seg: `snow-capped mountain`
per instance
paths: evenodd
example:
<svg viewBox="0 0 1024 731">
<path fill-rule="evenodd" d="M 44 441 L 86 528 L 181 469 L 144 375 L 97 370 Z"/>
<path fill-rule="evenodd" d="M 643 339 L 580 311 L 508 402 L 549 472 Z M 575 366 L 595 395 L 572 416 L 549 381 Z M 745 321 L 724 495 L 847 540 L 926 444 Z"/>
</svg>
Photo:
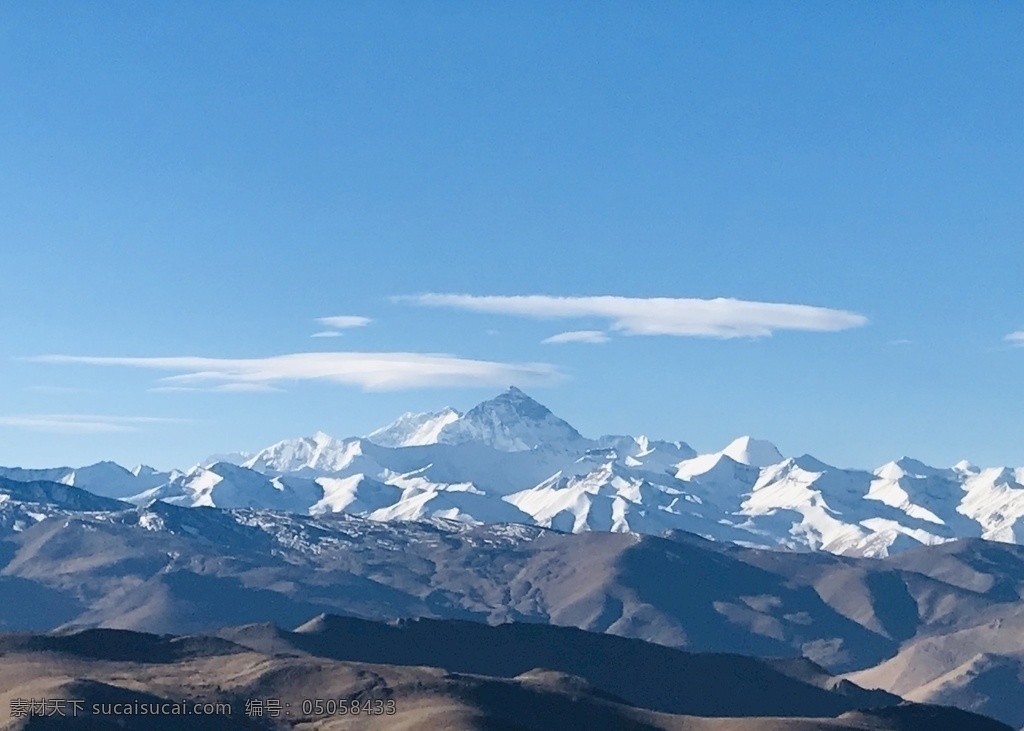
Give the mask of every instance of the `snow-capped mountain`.
<svg viewBox="0 0 1024 731">
<path fill-rule="evenodd" d="M 688 649 L 791 658 L 801 653 L 807 661 L 774 660 L 818 685 L 833 673 L 860 671 L 867 687 L 896 689 L 919 700 L 982 708 L 1019 728 L 1024 721 L 1019 704 L 1001 702 L 1021 695 L 1022 641 L 1018 594 L 1024 586 L 1024 552 L 1018 547 L 964 539 L 872 560 L 798 552 L 751 551 L 672 530 L 660 537 L 610 532 L 563 533 L 520 523 L 472 524 L 464 520 L 403 521 L 429 491 L 401 499 L 418 477 L 405 477 L 405 487 L 355 475 L 317 478 L 325 500 L 307 515 L 255 508 L 183 507 L 159 500 L 135 507 L 59 483 L 0 480 L 0 626 L 4 631 L 47 630 L 100 627 L 154 632 L 202 632 L 229 622 L 244 622 L 243 632 L 295 625 L 310 614 L 327 612 L 377 619 L 428 617 L 561 625 Z M 549 490 L 537 518 L 555 523 L 570 514 L 584 524 L 625 507 L 635 520 L 643 512 L 627 505 L 631 500 L 656 505 L 670 487 L 646 481 L 612 458 L 586 476 L 552 479 L 513 498 L 534 498 Z M 221 468 L 189 470 L 176 483 L 211 501 L 259 498 L 283 488 L 279 477 Z M 827 497 L 875 476 L 869 473 L 814 477 L 822 463 L 798 457 L 761 476 L 755 494 L 806 489 Z M 519 508 L 464 485 L 451 487 L 432 499 L 469 512 Z M 739 477 L 755 469 L 723 454 L 715 469 L 732 468 Z M 958 728 L 929 715 L 921 728 Z M 479 502 L 461 502 L 460 491 Z M 993 678 L 991 667 L 1006 668 Z"/>
<path fill-rule="evenodd" d="M 769 442 L 745 436 L 736 439 L 719 452 L 694 456 L 676 465 L 676 476 L 685 479 L 710 472 L 726 458 L 724 464 L 736 464 L 758 468 L 766 467 L 780 462 L 784 459 L 776 447 Z"/>
<path fill-rule="evenodd" d="M 259 451 L 243 463 L 242 467 L 262 473 L 285 474 L 331 474 L 343 471 L 361 454 L 360 444 L 358 440 L 343 442 L 322 432 L 318 432 L 309 438 L 284 440 Z"/>
<path fill-rule="evenodd" d="M 244 452 L 233 452 L 229 453 L 224 453 L 214 454 L 209 456 L 200 462 L 198 466 L 209 467 L 219 462 L 223 462 L 236 465 L 242 465 L 254 456 L 252 453 Z"/>
<path fill-rule="evenodd" d="M 250 508 L 273 509 L 291 512 L 309 512 L 311 506 L 322 498 L 323 492 L 312 479 L 292 475 L 270 477 L 250 469 L 221 461 L 209 467 L 196 466 L 184 473 L 176 473 L 172 479 L 163 484 L 132 497 L 130 502 L 146 504 L 154 500 L 191 507 Z"/>
<path fill-rule="evenodd" d="M 492 399 L 477 405 L 463 416 L 441 429 L 436 442 L 448 444 L 481 443 L 501 451 L 513 452 L 528 451 L 540 446 L 551 448 L 577 447 L 587 441 L 568 423 L 552 414 L 549 410 L 517 388 L 511 386 L 507 391 Z"/>
<path fill-rule="evenodd" d="M 517 388 L 512 388 L 462 414 L 450 408 L 428 414 L 408 414 L 367 436 L 338 439 L 323 433 L 278 442 L 245 458 L 208 459 L 183 472 L 161 473 L 143 466 L 130 471 L 112 463 L 47 470 L 0 469 L 0 476 L 22 481 L 51 480 L 143 506 L 156 499 L 179 505 L 269 509 L 317 515 L 342 511 L 379 520 L 445 518 L 468 522 L 520 522 L 567 531 L 630 531 L 648 534 L 681 529 L 713 539 L 755 546 L 824 550 L 841 554 L 881 556 L 921 544 L 935 544 L 958 537 L 979 537 L 1006 542 L 1024 542 L 1024 469 L 982 469 L 963 462 L 951 468 L 935 468 L 905 457 L 872 471 L 839 469 L 808 455 L 788 459 L 770 442 L 743 436 L 715 452 L 699 455 L 685 443 L 615 435 L 589 439 Z"/>
<path fill-rule="evenodd" d="M 118 499 L 135 495 L 142 491 L 161 485 L 174 477 L 173 473 L 159 472 L 145 465 L 140 465 L 130 470 L 113 462 L 104 461 L 94 464 L 77 468 L 63 467 L 33 470 L 0 467 L 0 476 L 19 481 L 48 481 L 81 488 L 97 494 Z"/>
<path fill-rule="evenodd" d="M 122 510 L 131 506 L 116 500 L 99 496 L 85 490 L 48 480 L 35 479 L 24 481 L 0 476 L 0 532 L 20 532 L 47 518 L 81 512 Z"/>
<path fill-rule="evenodd" d="M 415 413 L 407 412 L 391 423 L 370 433 L 365 439 L 381 446 L 394 448 L 425 445 L 437 443 L 442 430 L 462 417 L 461 413 L 449 407 L 437 412 Z"/>
</svg>

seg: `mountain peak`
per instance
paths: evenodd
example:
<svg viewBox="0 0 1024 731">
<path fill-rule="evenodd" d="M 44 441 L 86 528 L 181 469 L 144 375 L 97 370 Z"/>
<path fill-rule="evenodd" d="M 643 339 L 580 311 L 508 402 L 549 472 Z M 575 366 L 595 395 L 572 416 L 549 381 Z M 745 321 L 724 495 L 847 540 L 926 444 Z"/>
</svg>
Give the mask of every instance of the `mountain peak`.
<svg viewBox="0 0 1024 731">
<path fill-rule="evenodd" d="M 478 404 L 457 420 L 447 425 L 439 432 L 437 441 L 441 443 L 456 444 L 468 442 L 479 442 L 501 451 L 513 452 L 530 450 L 542 445 L 560 448 L 567 444 L 580 442 L 583 438 L 571 425 L 556 416 L 547 408 L 515 386 L 511 386 L 505 391 L 491 399 Z"/>
<path fill-rule="evenodd" d="M 757 467 L 765 467 L 781 462 L 784 458 L 775 445 L 768 441 L 756 439 L 749 436 L 743 436 L 734 440 L 721 452 L 739 463 Z"/>
<path fill-rule="evenodd" d="M 367 435 L 367 440 L 377 445 L 392 448 L 419 446 L 437 443 L 440 432 L 448 425 L 458 420 L 462 414 L 450 407 L 445 407 L 437 412 L 425 412 L 421 413 L 409 412 L 404 413 L 397 419 L 389 424 L 374 431 Z"/>
<path fill-rule="evenodd" d="M 117 474 L 130 473 L 129 470 L 116 462 L 109 460 L 103 460 L 98 462 L 78 468 L 79 471 L 88 470 L 98 472 L 116 473 Z"/>
<path fill-rule="evenodd" d="M 341 441 L 319 430 L 311 437 L 284 440 L 258 452 L 242 463 L 241 467 L 263 473 L 282 474 L 296 472 L 307 472 L 330 473 L 337 471 L 343 465 L 349 464 L 353 458 L 361 453 L 361 444 L 358 439 L 354 440 Z"/>
<path fill-rule="evenodd" d="M 319 445 L 326 444 L 330 444 L 337 441 L 334 437 L 320 430 L 319 430 L 313 434 L 312 439 L 314 443 Z"/>
<path fill-rule="evenodd" d="M 491 399 L 481 402 L 468 411 L 463 418 L 478 417 L 484 414 L 499 414 L 505 417 L 516 416 L 527 419 L 540 420 L 553 415 L 549 409 L 521 390 L 513 386 Z"/>
<path fill-rule="evenodd" d="M 936 468 L 926 464 L 916 459 L 906 456 L 902 456 L 901 458 L 890 463 L 900 470 L 904 475 L 912 477 L 923 478 L 933 476 L 939 476 L 945 474 L 947 470 Z"/>
<path fill-rule="evenodd" d="M 978 468 L 967 459 L 963 459 L 955 464 L 952 469 L 958 472 L 964 473 L 971 472 L 977 472 Z"/>
<path fill-rule="evenodd" d="M 523 390 L 515 386 L 510 386 L 493 400 L 507 400 L 511 402 L 517 402 L 535 404 L 539 404 L 539 402 Z"/>
</svg>

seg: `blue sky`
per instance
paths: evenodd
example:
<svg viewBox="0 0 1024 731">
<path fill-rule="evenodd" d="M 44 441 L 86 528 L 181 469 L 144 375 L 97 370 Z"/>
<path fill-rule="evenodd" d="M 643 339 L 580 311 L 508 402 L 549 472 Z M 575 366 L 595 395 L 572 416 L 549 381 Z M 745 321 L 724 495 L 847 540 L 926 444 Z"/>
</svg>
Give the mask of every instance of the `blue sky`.
<svg viewBox="0 0 1024 731">
<path fill-rule="evenodd" d="M 1024 464 L 1022 366 L 1024 239 L 1024 9 L 1014 3 L 514 3 L 235 3 L 111 4 L 56 2 L 0 5 L 0 381 L 0 464 L 37 466 L 97 461 L 187 466 L 212 452 L 253 448 L 320 429 L 339 436 L 365 433 L 407 410 L 469 407 L 515 382 L 588 435 L 621 431 L 681 440 L 710 452 L 742 433 L 771 439 L 787 454 L 811 453 L 834 464 L 871 467 L 906 453 L 932 463 Z"/>
</svg>

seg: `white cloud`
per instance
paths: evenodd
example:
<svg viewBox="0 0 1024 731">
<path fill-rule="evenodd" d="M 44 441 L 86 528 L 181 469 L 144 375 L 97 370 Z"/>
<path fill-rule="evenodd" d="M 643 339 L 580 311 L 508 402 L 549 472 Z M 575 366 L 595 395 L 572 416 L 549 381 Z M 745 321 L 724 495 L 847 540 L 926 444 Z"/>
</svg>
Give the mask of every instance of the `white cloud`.
<svg viewBox="0 0 1024 731">
<path fill-rule="evenodd" d="M 425 294 L 416 296 L 401 296 L 393 299 L 425 306 L 444 307 L 489 313 L 516 315 L 541 319 L 602 318 L 609 321 L 611 329 L 629 335 L 665 335 L 725 338 L 770 336 L 775 330 L 837 331 L 862 326 L 868 321 L 865 316 L 847 311 L 804 305 L 747 301 L 727 298 L 707 299 L 683 298 L 634 298 L 614 296 L 562 297 L 537 295 L 515 296 L 480 296 L 457 294 Z"/>
<path fill-rule="evenodd" d="M 255 383 L 239 382 L 237 383 L 226 383 L 210 387 L 170 386 L 163 386 L 146 389 L 150 392 L 158 393 L 163 392 L 210 392 L 233 393 L 258 393 L 283 392 L 283 389 L 274 386 L 266 383 Z"/>
<path fill-rule="evenodd" d="M 1024 346 L 1024 330 L 1020 330 L 1008 334 L 1004 337 L 1004 341 L 1008 342 L 1014 345 Z"/>
<path fill-rule="evenodd" d="M 371 323 L 373 319 L 361 316 L 344 315 L 340 316 L 336 316 L 317 318 L 317 322 L 324 326 L 338 330 L 364 327 Z"/>
<path fill-rule="evenodd" d="M 95 393 L 93 389 L 78 387 L 54 386 L 48 386 L 39 385 L 35 386 L 29 386 L 28 389 L 36 392 L 59 395 L 66 395 L 84 393 Z"/>
<path fill-rule="evenodd" d="M 553 382 L 562 376 L 552 365 L 541 363 L 518 364 L 466 359 L 446 354 L 338 352 L 288 354 L 270 357 L 233 359 L 196 357 L 106 357 L 59 355 L 45 355 L 27 359 L 34 362 L 132 367 L 177 372 L 160 380 L 169 387 L 215 388 L 236 390 L 254 386 L 270 386 L 285 381 L 323 381 L 358 386 L 369 392 L 443 386 L 491 386 L 515 383 L 526 385 Z"/>
<path fill-rule="evenodd" d="M 603 331 L 591 330 L 575 331 L 563 332 L 544 339 L 541 343 L 548 344 L 581 343 L 591 343 L 596 344 L 608 342 L 610 338 Z"/>
<path fill-rule="evenodd" d="M 140 426 L 148 424 L 167 423 L 181 423 L 186 420 L 155 417 L 132 417 L 78 414 L 33 414 L 25 415 L 0 416 L 0 425 L 34 431 L 64 434 L 86 434 L 128 432 L 138 431 Z"/>
<path fill-rule="evenodd" d="M 333 331 L 329 330 L 327 331 L 323 331 L 317 332 L 312 334 L 311 337 L 316 338 L 325 338 L 340 337 L 344 334 L 339 331 Z"/>
</svg>

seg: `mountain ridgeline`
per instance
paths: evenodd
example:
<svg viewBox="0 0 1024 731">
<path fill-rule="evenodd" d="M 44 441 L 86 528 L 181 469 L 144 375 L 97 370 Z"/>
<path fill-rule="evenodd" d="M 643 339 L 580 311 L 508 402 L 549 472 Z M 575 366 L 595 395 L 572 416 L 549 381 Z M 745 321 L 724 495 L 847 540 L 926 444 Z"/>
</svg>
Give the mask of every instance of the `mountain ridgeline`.
<svg viewBox="0 0 1024 731">
<path fill-rule="evenodd" d="M 695 720 L 673 721 L 663 714 L 711 713 L 698 705 L 663 705 L 637 694 L 643 667 L 602 675 L 612 660 L 588 668 L 584 659 L 599 652 L 585 634 L 550 636 L 565 648 L 515 660 L 515 646 L 490 659 L 454 645 L 429 650 L 445 670 L 414 671 L 405 663 L 429 664 L 431 658 L 411 651 L 431 638 L 474 635 L 456 622 L 533 626 L 469 643 L 548 646 L 541 625 L 583 630 L 677 650 L 761 657 L 756 667 L 722 659 L 722 674 L 778 672 L 854 702 L 808 691 L 801 714 L 840 713 L 827 721 L 729 728 L 932 728 L 955 721 L 914 705 L 892 717 L 888 706 L 859 717 L 842 710 L 905 700 L 954 706 L 1024 727 L 1019 697 L 1024 696 L 1024 547 L 1017 546 L 1021 470 L 958 465 L 938 469 L 904 457 L 870 472 L 838 469 L 808 455 L 787 458 L 772 443 L 743 436 L 714 453 L 698 454 L 683 442 L 628 436 L 585 437 L 521 391 L 511 390 L 462 414 L 451 410 L 404 417 L 368 437 L 339 440 L 324 434 L 284 441 L 256 452 L 207 458 L 190 469 L 165 473 L 106 462 L 82 468 L 4 469 L 0 488 L 0 631 L 57 631 L 59 636 L 99 627 L 134 632 L 220 634 L 220 639 L 184 640 L 180 648 L 230 642 L 277 658 L 303 652 L 344 625 L 342 647 L 354 651 L 359 637 L 374 636 L 378 654 L 333 654 L 330 662 L 376 664 L 378 675 L 425 690 L 435 701 L 458 688 L 468 713 L 499 713 L 502 706 L 476 705 L 481 693 L 553 693 L 544 703 L 596 703 L 592 728 L 706 728 Z M 72 690 L 114 695 L 124 667 L 113 666 Z M 25 668 L 44 668 L 31 647 L 10 645 L 0 671 L 25 654 Z M 442 622 L 410 625 L 404 633 L 365 624 L 411 618 Z M 39 693 L 65 677 L 61 660 L 32 686 Z M 613 656 L 651 653 L 662 666 L 671 656 L 608 644 Z M 250 656 L 281 678 L 299 670 Z M 751 713 L 791 713 L 795 708 L 756 707 Z M 338 665 L 339 678 L 367 672 Z M 155 685 L 145 692 L 165 698 L 168 688 Z M 637 720 L 637 706 L 660 716 Z M 429 729 L 431 721 L 417 718 L 412 727 Z"/>
<path fill-rule="evenodd" d="M 310 437 L 285 440 L 254 452 L 209 458 L 188 469 L 159 472 L 144 466 L 130 470 L 109 462 L 83 467 L 26 471 L 0 467 L 0 475 L 16 480 L 50 480 L 142 506 L 155 498 L 175 505 L 270 509 L 317 515 L 341 511 L 381 520 L 438 518 L 491 522 L 521 522 L 568 531 L 605 530 L 658 534 L 668 530 L 685 530 L 711 539 L 755 546 L 821 550 L 844 555 L 879 556 L 962 537 L 978 537 L 1017 544 L 1024 533 L 1024 468 L 977 468 L 966 462 L 941 469 L 904 457 L 872 470 L 839 469 L 809 455 L 784 457 L 771 442 L 742 436 L 715 453 L 698 454 L 684 442 L 615 435 L 589 438 L 515 387 L 462 413 L 450 408 L 423 414 L 409 413 L 365 437 L 337 439 L 321 432 Z"/>
<path fill-rule="evenodd" d="M 670 705 L 651 675 L 686 659 L 658 648 L 720 654 L 718 674 L 690 669 L 704 681 L 730 689 L 735 675 L 748 679 L 772 669 L 847 698 L 844 702 L 804 689 L 803 716 L 872 706 L 890 697 L 869 692 L 874 687 L 913 701 L 956 706 L 1023 726 L 1024 714 L 1017 700 L 1024 692 L 1024 626 L 1020 609 L 1024 583 L 1024 548 L 971 538 L 915 548 L 884 558 L 856 558 L 820 552 L 768 551 L 708 540 L 677 530 L 660 537 L 621 532 L 565 533 L 520 523 L 475 524 L 456 520 L 382 521 L 337 512 L 312 516 L 265 510 L 175 506 L 158 500 L 141 507 L 100 498 L 84 503 L 81 488 L 1 481 L 0 497 L 0 631 L 71 632 L 98 627 L 136 632 L 203 634 L 255 623 L 319 633 L 336 631 L 305 624 L 311 616 L 332 615 L 353 620 L 335 646 L 349 652 L 337 660 L 395 665 L 439 663 L 448 672 L 523 677 L 534 669 L 585 679 L 598 690 L 661 713 L 738 714 L 738 698 L 709 709 L 698 704 L 712 696 L 677 678 L 690 704 Z M 277 657 L 290 652 L 265 628 L 221 636 Z M 525 624 L 528 628 L 446 645 L 443 637 L 477 637 L 453 620 L 487 625 Z M 65 645 L 40 640 L 32 646 L 0 644 L 0 673 L 10 666 L 12 654 L 62 652 Z M 651 649 L 588 639 L 586 633 L 547 635 L 545 624 L 651 643 Z M 369 623 L 419 617 L 441 621 L 404 633 L 372 629 Z M 105 676 L 81 675 L 107 684 L 127 671 L 115 664 Z M 281 636 L 307 652 L 327 642 Z M 578 700 L 580 688 L 565 677 L 556 684 Z M 791 713 L 795 709 L 760 705 L 749 713 Z M 149 662 L 179 662 L 148 650 L 139 657 Z M 103 652 L 125 651 L 118 634 Z M 57 662 L 52 677 L 67 677 L 68 665 Z M 25 659 L 34 673 L 47 662 Z M 481 646 L 503 650 L 474 655 Z M 792 728 L 836 728 L 822 724 Z"/>
</svg>

